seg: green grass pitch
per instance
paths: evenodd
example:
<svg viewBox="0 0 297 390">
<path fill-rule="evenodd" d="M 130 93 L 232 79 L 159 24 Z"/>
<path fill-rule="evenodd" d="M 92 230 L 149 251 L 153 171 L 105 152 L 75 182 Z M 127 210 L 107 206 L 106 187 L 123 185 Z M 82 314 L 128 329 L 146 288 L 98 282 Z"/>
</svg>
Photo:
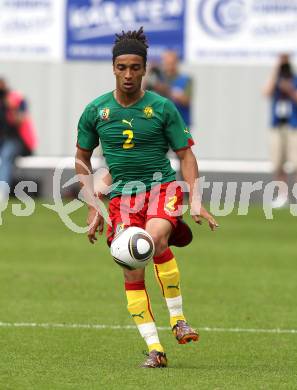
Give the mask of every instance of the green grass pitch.
<svg viewBox="0 0 297 390">
<path fill-rule="evenodd" d="M 214 234 L 205 226 L 193 226 L 195 240 L 188 248 L 175 250 L 181 272 L 185 314 L 192 325 L 202 329 L 199 343 L 178 346 L 169 330 L 160 330 L 159 335 L 168 355 L 169 368 L 161 370 L 142 370 L 137 367 L 144 360 L 145 345 L 135 329 L 103 329 L 8 326 L 2 323 L 79 324 L 132 325 L 127 310 L 121 270 L 111 259 L 104 238 L 91 247 L 84 235 L 74 234 L 66 228 L 55 213 L 42 207 L 40 203 L 31 217 L 14 217 L 9 209 L 3 214 L 3 224 L 0 228 L 1 257 L 0 264 L 0 375 L 0 389 L 50 389 L 132 389 L 268 389 L 297 389 L 297 333 L 268 333 L 264 329 L 297 329 L 297 272 L 296 219 L 286 210 L 276 211 L 274 220 L 266 221 L 261 208 L 251 208 L 248 216 L 233 215 L 218 219 L 221 226 Z M 167 310 L 150 266 L 147 271 L 147 284 L 158 326 L 165 327 L 169 326 Z M 75 214 L 75 220 L 83 224 L 86 218 L 84 208 Z M 230 332 L 234 328 L 242 329 L 238 332 Z M 213 328 L 226 329 L 217 332 Z"/>
</svg>

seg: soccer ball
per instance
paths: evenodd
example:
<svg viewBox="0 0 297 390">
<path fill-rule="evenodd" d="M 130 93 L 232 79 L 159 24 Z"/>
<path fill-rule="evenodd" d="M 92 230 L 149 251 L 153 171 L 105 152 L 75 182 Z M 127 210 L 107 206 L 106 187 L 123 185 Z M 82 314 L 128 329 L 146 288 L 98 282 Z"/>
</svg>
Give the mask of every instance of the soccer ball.
<svg viewBox="0 0 297 390">
<path fill-rule="evenodd" d="M 122 230 L 116 235 L 111 244 L 110 250 L 114 260 L 117 264 L 130 270 L 141 268 L 144 268 L 152 258 L 155 250 L 154 243 L 152 238 L 144 229 L 137 227 L 132 226 Z"/>
</svg>

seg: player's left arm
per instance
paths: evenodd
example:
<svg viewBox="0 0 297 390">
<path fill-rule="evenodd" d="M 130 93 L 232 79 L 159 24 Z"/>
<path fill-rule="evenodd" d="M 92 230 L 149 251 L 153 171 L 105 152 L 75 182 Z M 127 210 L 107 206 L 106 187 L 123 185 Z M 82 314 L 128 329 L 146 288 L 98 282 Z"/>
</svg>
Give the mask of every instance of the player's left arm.
<svg viewBox="0 0 297 390">
<path fill-rule="evenodd" d="M 199 173 L 198 166 L 196 158 L 191 149 L 192 148 L 182 149 L 184 150 L 175 151 L 180 161 L 181 173 L 185 182 L 189 185 L 189 205 L 190 203 L 192 217 L 197 224 L 202 224 L 202 218 L 207 220 L 208 224 L 212 231 L 219 226 L 217 222 L 211 214 L 203 207 L 201 198 L 199 192 L 198 185 Z"/>
</svg>

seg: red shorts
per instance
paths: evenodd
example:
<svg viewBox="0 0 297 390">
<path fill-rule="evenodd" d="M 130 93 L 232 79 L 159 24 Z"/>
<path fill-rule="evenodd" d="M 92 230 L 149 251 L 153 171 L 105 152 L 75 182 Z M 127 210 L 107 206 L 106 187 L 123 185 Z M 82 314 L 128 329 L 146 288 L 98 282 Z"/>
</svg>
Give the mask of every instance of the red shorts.
<svg viewBox="0 0 297 390">
<path fill-rule="evenodd" d="M 107 242 L 109 246 L 115 234 L 123 228 L 131 226 L 137 226 L 145 229 L 146 222 L 152 218 L 161 218 L 170 221 L 174 228 L 177 226 L 178 220 L 182 214 L 183 196 L 182 188 L 175 182 L 171 182 L 155 186 L 149 191 L 133 195 L 123 195 L 112 199 L 109 204 L 109 215 L 112 225 L 111 227 L 109 224 L 107 231 Z"/>
</svg>

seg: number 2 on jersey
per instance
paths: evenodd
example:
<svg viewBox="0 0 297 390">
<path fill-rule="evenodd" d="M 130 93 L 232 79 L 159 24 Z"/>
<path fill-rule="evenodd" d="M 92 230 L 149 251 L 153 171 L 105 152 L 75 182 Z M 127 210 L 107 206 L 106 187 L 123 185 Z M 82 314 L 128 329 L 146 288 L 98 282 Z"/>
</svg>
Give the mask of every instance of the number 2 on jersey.
<svg viewBox="0 0 297 390">
<path fill-rule="evenodd" d="M 123 146 L 123 148 L 126 149 L 130 149 L 134 147 L 136 143 L 132 142 L 134 135 L 133 131 L 131 130 L 124 130 L 123 133 L 123 135 L 129 137 L 124 141 Z"/>
</svg>

